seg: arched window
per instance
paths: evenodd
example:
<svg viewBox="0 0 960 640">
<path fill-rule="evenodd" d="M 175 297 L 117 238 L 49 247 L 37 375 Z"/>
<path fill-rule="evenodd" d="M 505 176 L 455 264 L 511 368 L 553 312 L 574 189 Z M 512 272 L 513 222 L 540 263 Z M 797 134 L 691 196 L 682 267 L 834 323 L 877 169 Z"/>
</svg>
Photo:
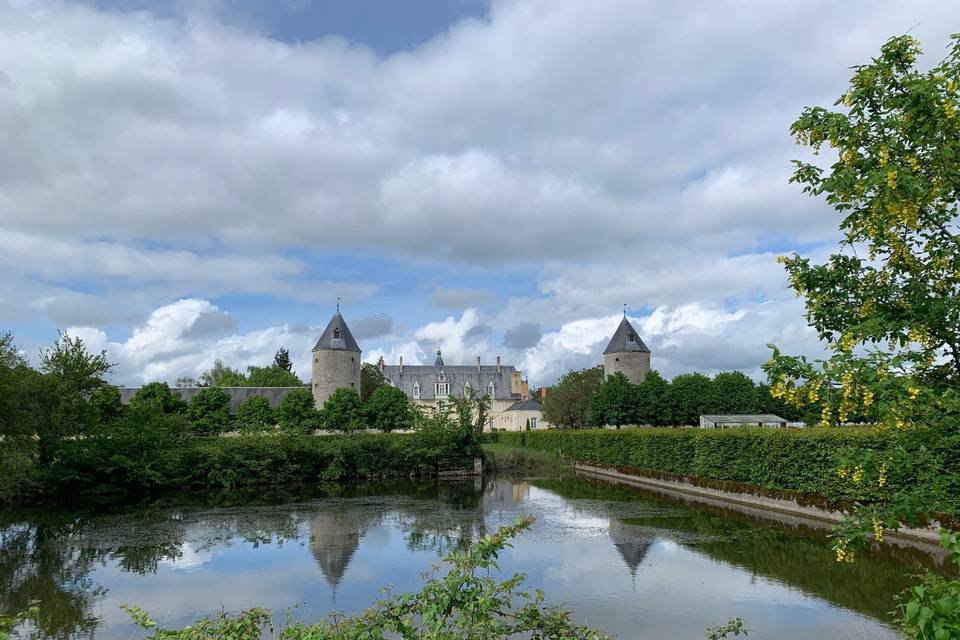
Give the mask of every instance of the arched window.
<svg viewBox="0 0 960 640">
<path fill-rule="evenodd" d="M 419 399 L 420 397 L 420 386 L 418 381 L 415 381 L 413 387 L 413 398 L 415 399 Z"/>
<path fill-rule="evenodd" d="M 465 381 L 463 389 L 464 395 L 465 397 L 469 396 L 470 392 L 472 389 L 472 387 L 469 381 Z"/>
<path fill-rule="evenodd" d="M 491 397 L 489 398 L 494 398 L 495 396 L 495 385 L 493 381 L 490 381 L 487 387 L 487 394 Z"/>
</svg>

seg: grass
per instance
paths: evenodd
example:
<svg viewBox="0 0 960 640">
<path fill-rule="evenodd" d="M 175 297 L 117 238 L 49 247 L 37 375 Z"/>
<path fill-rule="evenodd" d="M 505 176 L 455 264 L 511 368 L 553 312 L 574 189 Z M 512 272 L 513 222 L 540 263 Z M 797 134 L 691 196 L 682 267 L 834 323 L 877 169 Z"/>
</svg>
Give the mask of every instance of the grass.
<svg viewBox="0 0 960 640">
<path fill-rule="evenodd" d="M 568 469 L 569 465 L 563 462 L 552 452 L 519 448 L 504 444 L 488 443 L 482 445 L 485 456 L 485 465 L 488 469 L 499 472 L 514 473 L 539 473 L 549 471 L 558 471 Z"/>
</svg>

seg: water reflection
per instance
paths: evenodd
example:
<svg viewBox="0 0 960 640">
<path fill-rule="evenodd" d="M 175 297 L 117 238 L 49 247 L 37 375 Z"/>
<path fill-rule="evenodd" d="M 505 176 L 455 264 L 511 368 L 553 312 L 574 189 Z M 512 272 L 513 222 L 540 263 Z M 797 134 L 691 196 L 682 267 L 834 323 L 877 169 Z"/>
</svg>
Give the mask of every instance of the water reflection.
<svg viewBox="0 0 960 640">
<path fill-rule="evenodd" d="M 22 610 L 34 599 L 42 602 L 36 634 L 43 637 L 130 637 L 132 629 L 118 609 L 121 602 L 142 605 L 160 613 L 168 624 L 185 624 L 200 614 L 259 605 L 271 607 L 282 620 L 288 606 L 303 601 L 308 619 L 324 618 L 332 607 L 356 612 L 380 596 L 379 588 L 392 582 L 400 591 L 418 588 L 419 578 L 447 550 L 464 547 L 523 512 L 536 516 L 537 524 L 501 559 L 504 572 L 523 571 L 552 598 L 566 602 L 580 618 L 626 637 L 700 637 L 711 616 L 741 615 L 785 638 L 811 637 L 814 632 L 846 637 L 894 637 L 883 624 L 895 593 L 908 584 L 918 557 L 869 554 L 853 565 L 836 565 L 821 532 L 789 530 L 717 510 L 698 509 L 599 482 L 572 478 L 513 480 L 498 478 L 458 483 L 395 483 L 319 486 L 280 496 L 221 495 L 201 505 L 189 498 L 172 498 L 146 506 L 90 507 L 76 513 L 60 510 L 0 511 L 0 613 Z M 800 636 L 775 627 L 784 615 L 808 616 L 792 626 Z M 634 619 L 642 614 L 646 625 L 641 636 Z"/>
</svg>

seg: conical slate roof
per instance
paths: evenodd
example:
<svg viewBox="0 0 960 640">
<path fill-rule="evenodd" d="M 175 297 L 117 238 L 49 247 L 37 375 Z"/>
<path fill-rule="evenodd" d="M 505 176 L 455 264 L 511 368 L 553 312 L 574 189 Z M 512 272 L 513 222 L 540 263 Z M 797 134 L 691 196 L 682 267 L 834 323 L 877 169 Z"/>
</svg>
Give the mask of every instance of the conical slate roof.
<svg viewBox="0 0 960 640">
<path fill-rule="evenodd" d="M 361 349 L 352 335 L 338 309 L 315 345 L 312 351 L 325 350 L 342 350 L 360 353 Z"/>
<path fill-rule="evenodd" d="M 614 353 L 621 353 L 634 351 L 639 352 L 650 352 L 650 350 L 643 342 L 640 338 L 637 332 L 625 316 L 624 317 L 603 353 L 605 354 Z"/>
<path fill-rule="evenodd" d="M 437 367 L 442 368 L 445 366 L 442 357 L 441 351 L 438 348 L 437 355 L 434 366 Z"/>
</svg>

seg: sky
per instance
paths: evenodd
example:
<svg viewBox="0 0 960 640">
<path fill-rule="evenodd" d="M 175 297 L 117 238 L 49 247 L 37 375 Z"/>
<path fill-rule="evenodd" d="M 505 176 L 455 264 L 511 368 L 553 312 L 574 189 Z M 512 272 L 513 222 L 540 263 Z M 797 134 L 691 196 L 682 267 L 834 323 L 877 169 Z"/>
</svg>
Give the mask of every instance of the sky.
<svg viewBox="0 0 960 640">
<path fill-rule="evenodd" d="M 198 376 L 218 358 L 233 367 L 268 364 L 277 348 L 288 347 L 300 378 L 309 379 L 310 349 L 341 298 L 343 313 L 369 362 L 431 363 L 439 347 L 447 364 L 493 362 L 497 355 L 523 370 L 534 387 L 549 384 L 568 370 L 596 365 L 627 304 L 628 314 L 652 352 L 652 366 L 665 375 L 739 369 L 760 380 L 771 343 L 794 355 L 823 353 L 775 257 L 793 250 L 820 260 L 837 248 L 839 216 L 789 182 L 792 159 L 807 157 L 789 136 L 789 125 L 805 106 L 829 106 L 845 89 L 851 66 L 869 61 L 889 36 L 909 32 L 923 41 L 927 66 L 939 60 L 960 17 L 960 3 L 803 0 L 791 3 L 733 0 L 670 3 L 636 0 L 277 0 L 102 0 L 98 1 L 0 0 L 0 321 L 32 361 L 62 330 L 109 354 L 117 385 Z"/>
</svg>

